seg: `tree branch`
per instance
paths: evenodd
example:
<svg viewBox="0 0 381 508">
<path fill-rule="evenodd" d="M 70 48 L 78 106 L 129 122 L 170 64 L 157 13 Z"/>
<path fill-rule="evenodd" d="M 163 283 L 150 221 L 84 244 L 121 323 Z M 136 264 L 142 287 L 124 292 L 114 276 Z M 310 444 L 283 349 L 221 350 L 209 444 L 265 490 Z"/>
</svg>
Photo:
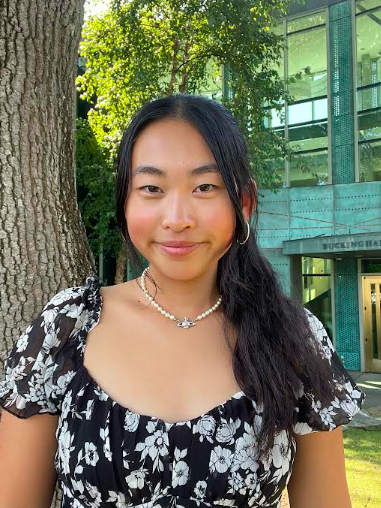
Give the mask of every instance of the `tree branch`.
<svg viewBox="0 0 381 508">
<path fill-rule="evenodd" d="M 179 42 L 177 34 L 175 34 L 174 41 L 174 50 L 172 60 L 171 76 L 170 81 L 168 85 L 168 94 L 172 94 L 173 93 L 174 85 L 176 81 L 176 74 L 177 70 L 175 66 L 177 58 L 177 56 L 179 48 Z"/>
</svg>

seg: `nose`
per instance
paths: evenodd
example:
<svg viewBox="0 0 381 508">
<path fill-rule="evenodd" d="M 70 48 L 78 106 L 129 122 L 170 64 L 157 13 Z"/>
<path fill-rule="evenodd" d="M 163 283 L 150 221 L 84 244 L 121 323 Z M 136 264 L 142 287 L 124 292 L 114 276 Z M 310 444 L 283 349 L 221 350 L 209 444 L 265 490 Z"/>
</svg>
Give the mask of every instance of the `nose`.
<svg viewBox="0 0 381 508">
<path fill-rule="evenodd" d="M 186 227 L 193 228 L 195 224 L 195 217 L 194 210 L 188 199 L 183 194 L 179 193 L 174 193 L 165 200 L 163 213 L 162 224 L 163 228 L 169 228 L 175 231 L 180 231 Z"/>
</svg>

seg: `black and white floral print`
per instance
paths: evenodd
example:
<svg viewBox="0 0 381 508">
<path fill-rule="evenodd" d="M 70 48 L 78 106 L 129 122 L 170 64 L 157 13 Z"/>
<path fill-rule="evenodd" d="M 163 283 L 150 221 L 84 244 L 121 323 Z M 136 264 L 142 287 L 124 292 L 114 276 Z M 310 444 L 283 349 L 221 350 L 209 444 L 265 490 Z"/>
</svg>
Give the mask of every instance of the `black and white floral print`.
<svg viewBox="0 0 381 508">
<path fill-rule="evenodd" d="M 88 332 L 99 322 L 103 301 L 99 290 L 103 283 L 98 276 L 90 275 L 83 286 L 67 288 L 57 293 L 18 339 L 6 361 L 3 379 L 0 383 L 0 406 L 20 418 L 46 413 L 59 415 L 56 436 L 58 445 L 54 463 L 63 494 L 61 508 L 216 508 L 225 506 L 279 508 L 281 495 L 289 480 L 296 452 L 296 440 L 292 435 L 290 449 L 287 432 L 276 433 L 271 454 L 259 459 L 255 436 L 261 427 L 263 408 L 240 391 L 227 400 L 200 416 L 187 421 L 171 423 L 154 416 L 138 414 L 114 401 L 95 381 L 84 366 L 82 361 Z M 297 421 L 294 427 L 295 434 L 332 430 L 338 426 L 349 422 L 360 409 L 365 396 L 344 368 L 321 322 L 306 309 L 322 360 L 331 364 L 333 378 L 341 387 L 341 399 L 335 398 L 327 408 L 301 387 L 298 394 Z M 255 409 L 254 422 L 250 424 L 250 412 Z"/>
</svg>

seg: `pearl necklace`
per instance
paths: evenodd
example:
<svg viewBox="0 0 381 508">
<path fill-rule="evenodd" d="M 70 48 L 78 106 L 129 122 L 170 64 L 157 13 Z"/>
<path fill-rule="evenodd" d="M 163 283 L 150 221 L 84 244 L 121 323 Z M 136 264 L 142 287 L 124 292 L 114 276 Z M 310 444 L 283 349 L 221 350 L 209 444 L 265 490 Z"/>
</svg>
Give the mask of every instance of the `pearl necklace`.
<svg viewBox="0 0 381 508">
<path fill-rule="evenodd" d="M 196 321 L 200 321 L 202 319 L 206 317 L 213 312 L 218 308 L 222 301 L 222 296 L 220 296 L 216 303 L 209 309 L 196 317 L 194 321 L 190 320 L 185 316 L 183 320 L 178 319 L 173 315 L 164 310 L 154 299 L 148 292 L 145 282 L 145 277 L 149 267 L 147 267 L 143 272 L 140 279 L 140 286 L 144 293 L 144 294 L 149 301 L 161 314 L 170 319 L 176 321 L 178 326 L 184 329 L 187 329 L 192 326 L 196 326 Z"/>
</svg>

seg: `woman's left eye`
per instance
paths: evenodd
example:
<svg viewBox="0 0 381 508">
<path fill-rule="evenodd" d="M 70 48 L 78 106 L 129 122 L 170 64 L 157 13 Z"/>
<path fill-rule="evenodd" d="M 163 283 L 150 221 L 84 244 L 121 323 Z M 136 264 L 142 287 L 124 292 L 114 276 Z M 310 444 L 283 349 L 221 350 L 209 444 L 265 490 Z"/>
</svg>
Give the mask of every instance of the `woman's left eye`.
<svg viewBox="0 0 381 508">
<path fill-rule="evenodd" d="M 201 185 L 196 188 L 207 187 L 211 187 L 216 188 L 218 187 L 212 184 L 201 184 Z"/>
</svg>

